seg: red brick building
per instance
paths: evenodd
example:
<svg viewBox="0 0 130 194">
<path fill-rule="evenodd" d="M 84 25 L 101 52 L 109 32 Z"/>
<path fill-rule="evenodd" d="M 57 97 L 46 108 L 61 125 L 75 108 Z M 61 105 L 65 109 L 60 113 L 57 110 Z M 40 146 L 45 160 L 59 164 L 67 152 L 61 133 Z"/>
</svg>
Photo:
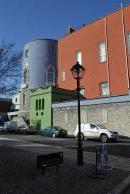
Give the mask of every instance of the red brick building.
<svg viewBox="0 0 130 194">
<path fill-rule="evenodd" d="M 71 32 L 63 38 L 58 41 L 58 87 L 72 90 L 76 88 L 76 82 L 71 75 L 70 68 L 78 61 L 85 67 L 86 71 L 83 80 L 81 80 L 82 92 L 84 92 L 85 97 L 89 99 L 102 97 L 107 96 L 115 96 L 128 94 L 130 90 L 130 5 L 129 5 L 106 16 L 77 30 Z"/>
</svg>

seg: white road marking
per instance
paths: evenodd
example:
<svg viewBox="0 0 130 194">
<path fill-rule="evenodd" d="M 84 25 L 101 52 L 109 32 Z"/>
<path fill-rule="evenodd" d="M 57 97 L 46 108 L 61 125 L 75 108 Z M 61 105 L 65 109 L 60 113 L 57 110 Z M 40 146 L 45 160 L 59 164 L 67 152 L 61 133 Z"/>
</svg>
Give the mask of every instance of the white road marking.
<svg viewBox="0 0 130 194">
<path fill-rule="evenodd" d="M 15 141 L 22 141 L 24 140 L 14 139 L 10 138 L 0 137 L 0 140 L 4 140 Z"/>
<path fill-rule="evenodd" d="M 18 145 L 20 144 L 14 146 L 23 147 L 47 147 L 51 145 L 47 145 L 37 144 L 33 143 L 35 144 L 22 144 Z"/>
</svg>

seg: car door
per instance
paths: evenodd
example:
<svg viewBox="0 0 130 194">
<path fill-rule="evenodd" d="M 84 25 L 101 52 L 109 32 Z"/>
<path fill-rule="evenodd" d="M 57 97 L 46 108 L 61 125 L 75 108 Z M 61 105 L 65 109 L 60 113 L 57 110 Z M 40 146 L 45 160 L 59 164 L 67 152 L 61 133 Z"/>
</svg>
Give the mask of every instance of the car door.
<svg viewBox="0 0 130 194">
<path fill-rule="evenodd" d="M 54 137 L 54 136 L 56 132 L 56 128 L 52 127 L 51 130 L 51 135 L 49 136 L 53 137 Z"/>
<path fill-rule="evenodd" d="M 81 131 L 86 138 L 92 137 L 91 136 L 91 131 L 90 124 L 89 123 L 82 125 L 82 126 L 81 130 L 82 129 Z"/>
<path fill-rule="evenodd" d="M 98 127 L 94 124 L 90 124 L 91 131 L 90 136 L 92 138 L 97 139 L 99 136 L 99 131 Z"/>
<path fill-rule="evenodd" d="M 53 128 L 49 127 L 47 132 L 49 137 L 52 137 L 53 132 Z"/>
<path fill-rule="evenodd" d="M 42 135 L 47 136 L 47 134 L 48 128 L 44 128 L 46 129 L 42 130 Z"/>
</svg>

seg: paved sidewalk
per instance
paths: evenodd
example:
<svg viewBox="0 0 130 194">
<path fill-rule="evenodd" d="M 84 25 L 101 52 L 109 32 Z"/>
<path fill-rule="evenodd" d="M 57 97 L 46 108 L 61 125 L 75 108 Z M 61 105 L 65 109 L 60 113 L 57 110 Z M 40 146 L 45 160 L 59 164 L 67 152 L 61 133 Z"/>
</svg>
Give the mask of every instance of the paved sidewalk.
<svg viewBox="0 0 130 194">
<path fill-rule="evenodd" d="M 103 175 L 104 179 L 97 179 L 92 175 L 95 171 L 95 153 L 88 152 L 84 152 L 84 166 L 77 166 L 76 161 L 77 155 L 76 150 L 68 149 L 64 149 L 64 163 L 60 168 L 58 173 L 56 173 L 55 167 L 50 167 L 45 170 L 45 174 L 46 175 L 42 176 L 41 171 L 36 168 L 36 157 L 38 154 L 59 151 L 63 151 L 63 148 L 58 146 L 51 146 L 47 145 L 35 144 L 24 142 L 18 142 L 18 145 L 12 145 L 12 147 L 0 146 L 1 159 L 0 162 L 0 194 L 107 194 L 114 190 L 117 186 L 121 184 L 124 179 L 127 178 L 130 172 L 130 164 L 128 159 L 111 156 L 110 157 L 114 168 L 110 173 L 104 176 Z M 120 191 L 117 193 L 110 193 L 113 194 L 119 194 Z M 120 193 L 121 194 L 125 193 Z"/>
<path fill-rule="evenodd" d="M 24 143 L 20 144 L 14 145 L 14 147 L 20 149 L 27 150 L 36 154 L 36 155 L 39 154 L 58 151 L 63 151 L 63 148 L 59 146 L 54 146 L 46 145 L 35 143 L 26 142 L 24 145 Z M 117 156 L 109 155 L 109 152 L 108 155 L 111 163 L 113 167 L 113 168 L 117 168 L 122 170 L 129 171 L 130 173 L 130 159 L 129 157 L 127 158 Z M 64 148 L 64 157 L 70 160 L 73 160 L 74 163 L 76 163 L 76 158 L 77 156 L 76 149 L 70 149 Z M 94 152 L 90 152 L 84 151 L 84 162 L 87 163 L 95 164 L 95 162 L 96 156 Z"/>
</svg>

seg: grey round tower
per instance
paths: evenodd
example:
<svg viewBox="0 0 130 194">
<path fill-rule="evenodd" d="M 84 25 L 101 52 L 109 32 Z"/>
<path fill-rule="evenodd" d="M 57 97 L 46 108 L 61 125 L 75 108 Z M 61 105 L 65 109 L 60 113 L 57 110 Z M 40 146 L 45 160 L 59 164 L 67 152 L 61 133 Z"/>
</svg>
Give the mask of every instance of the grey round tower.
<svg viewBox="0 0 130 194">
<path fill-rule="evenodd" d="M 30 89 L 35 88 L 42 87 L 50 85 L 54 85 L 56 84 L 57 72 L 57 40 L 49 39 L 39 39 L 30 42 L 26 44 L 24 48 L 23 59 L 23 77 L 22 84 L 21 88 L 25 88 L 29 87 Z"/>
</svg>

